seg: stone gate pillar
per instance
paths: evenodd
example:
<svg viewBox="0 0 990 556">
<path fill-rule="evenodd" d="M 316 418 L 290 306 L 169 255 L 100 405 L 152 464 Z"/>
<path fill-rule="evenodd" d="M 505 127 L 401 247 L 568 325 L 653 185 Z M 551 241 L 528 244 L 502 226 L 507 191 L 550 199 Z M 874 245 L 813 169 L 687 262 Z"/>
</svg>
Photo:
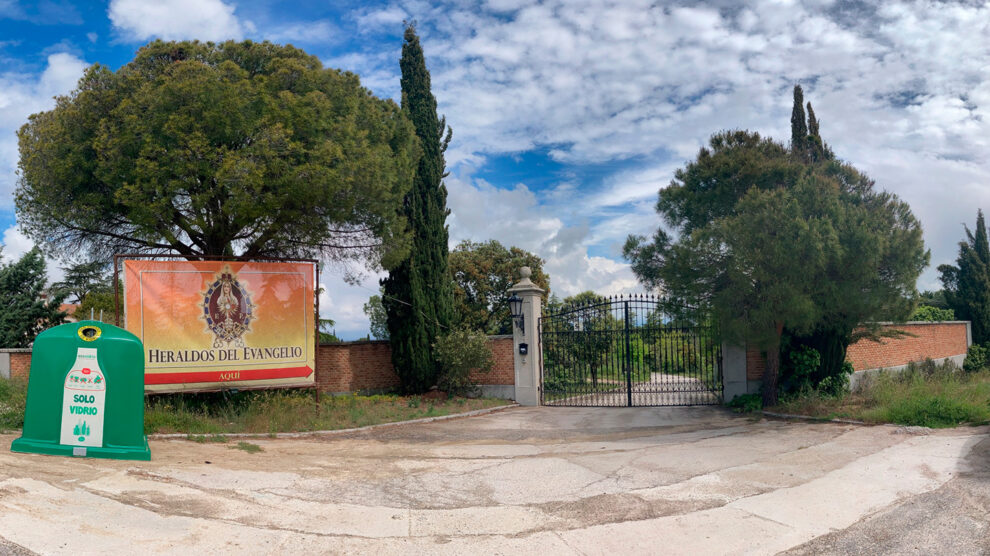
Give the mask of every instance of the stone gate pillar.
<svg viewBox="0 0 990 556">
<path fill-rule="evenodd" d="M 521 267 L 520 272 L 521 280 L 509 290 L 510 295 L 515 294 L 523 300 L 522 306 L 523 322 L 513 322 L 513 339 L 515 382 L 515 402 L 525 406 L 535 406 L 540 404 L 541 348 L 539 341 L 539 320 L 541 316 L 541 307 L 543 290 L 530 280 L 531 272 L 530 267 Z M 520 354 L 520 347 L 524 343 L 527 348 L 527 355 Z"/>
<path fill-rule="evenodd" d="M 741 346 L 723 342 L 722 349 L 723 399 L 725 403 L 731 401 L 737 396 L 749 393 L 747 378 L 746 348 Z"/>
</svg>

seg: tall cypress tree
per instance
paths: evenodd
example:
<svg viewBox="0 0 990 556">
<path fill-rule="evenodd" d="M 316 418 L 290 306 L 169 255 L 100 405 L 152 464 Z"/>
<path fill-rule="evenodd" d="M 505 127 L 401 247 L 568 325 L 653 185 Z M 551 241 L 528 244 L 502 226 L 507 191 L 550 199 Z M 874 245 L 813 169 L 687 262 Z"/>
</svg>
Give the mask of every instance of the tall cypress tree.
<svg viewBox="0 0 990 556">
<path fill-rule="evenodd" d="M 802 345 L 811 347 L 818 351 L 821 357 L 819 369 L 811 378 L 818 383 L 825 378 L 841 375 L 848 347 L 853 342 L 854 326 L 860 323 L 851 322 L 842 314 L 831 314 L 827 310 L 809 335 L 795 335 L 788 331 L 789 341 L 789 349 L 796 349 Z M 810 168 L 836 159 L 834 153 L 820 135 L 820 123 L 815 114 L 811 102 L 807 102 L 807 123 L 803 121 L 805 114 L 802 104 L 804 100 L 801 85 L 794 85 L 794 102 L 791 121 L 792 137 L 791 154 Z M 784 360 L 789 356 L 785 352 Z"/>
<path fill-rule="evenodd" d="M 819 132 L 819 122 L 816 117 L 810 101 L 807 105 L 808 123 L 807 127 L 808 131 L 808 136 L 805 145 L 808 152 L 807 158 L 810 162 L 815 163 L 834 159 L 834 154 L 830 147 L 822 139 Z"/>
<path fill-rule="evenodd" d="M 803 91 L 800 85 L 795 85 L 793 92 L 793 103 L 791 119 L 791 151 L 804 160 L 807 151 L 806 146 L 808 131 L 803 104 Z"/>
<path fill-rule="evenodd" d="M 448 271 L 448 232 L 445 221 L 449 211 L 446 207 L 447 190 L 441 181 L 445 175 L 444 153 L 452 135 L 443 118 L 438 118 L 436 101 L 431 91 L 430 77 L 418 37 L 413 26 L 409 24 L 405 30 L 400 66 L 401 74 L 402 108 L 414 124 L 422 151 L 413 186 L 404 199 L 403 211 L 412 232 L 412 248 L 409 258 L 392 270 L 383 282 L 384 291 L 383 302 L 386 312 L 394 366 L 406 393 L 423 392 L 436 383 L 438 372 L 432 346 L 435 341 L 452 322 L 453 310 L 452 284 Z"/>
<path fill-rule="evenodd" d="M 954 311 L 958 319 L 971 321 L 973 342 L 981 345 L 990 340 L 990 247 L 984 217 L 981 209 L 978 213 L 975 232 L 965 228 L 966 240 L 960 243 L 956 266 L 948 265 L 940 265 L 938 269 L 943 286 L 947 303 Z"/>
</svg>

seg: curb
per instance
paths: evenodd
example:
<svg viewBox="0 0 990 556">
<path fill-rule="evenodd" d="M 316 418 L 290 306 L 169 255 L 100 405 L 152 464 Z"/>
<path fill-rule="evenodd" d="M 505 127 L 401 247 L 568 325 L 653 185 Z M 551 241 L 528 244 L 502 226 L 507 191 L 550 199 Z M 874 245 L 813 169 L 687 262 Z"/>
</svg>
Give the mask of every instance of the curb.
<svg viewBox="0 0 990 556">
<path fill-rule="evenodd" d="M 803 415 L 779 413 L 761 410 L 761 413 L 765 416 L 786 419 L 793 419 L 806 420 L 818 422 L 825 422 L 860 425 L 867 426 L 875 426 L 875 425 L 861 421 L 849 419 L 837 418 L 830 419 Z"/>
<path fill-rule="evenodd" d="M 151 434 L 147 435 L 148 440 L 186 440 L 192 437 L 214 437 L 221 436 L 227 438 L 302 438 L 318 436 L 333 436 L 368 431 L 381 428 L 388 428 L 413 424 L 422 424 L 461 418 L 479 416 L 519 407 L 518 402 L 505 405 L 461 413 L 448 415 L 385 423 L 354 428 L 316 431 L 272 433 L 217 433 L 199 434 L 183 433 Z"/>
</svg>

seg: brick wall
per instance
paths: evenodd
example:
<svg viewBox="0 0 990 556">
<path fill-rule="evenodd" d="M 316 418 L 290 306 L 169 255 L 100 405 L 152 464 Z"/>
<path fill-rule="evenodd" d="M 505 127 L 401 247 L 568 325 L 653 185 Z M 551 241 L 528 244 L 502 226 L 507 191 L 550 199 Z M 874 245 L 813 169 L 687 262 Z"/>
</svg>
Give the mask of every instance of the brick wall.
<svg viewBox="0 0 990 556">
<path fill-rule="evenodd" d="M 968 346 L 967 322 L 941 322 L 939 323 L 914 323 L 892 326 L 885 326 L 884 328 L 902 330 L 911 335 L 898 338 L 885 338 L 877 342 L 862 340 L 848 347 L 847 360 L 852 363 L 855 371 L 899 366 L 929 358 L 936 360 L 966 354 Z"/>
<path fill-rule="evenodd" d="M 935 360 L 953 357 L 965 356 L 968 346 L 967 322 L 952 321 L 950 322 L 915 322 L 893 325 L 884 325 L 883 328 L 901 330 L 910 334 L 899 338 L 884 338 L 877 342 L 866 339 L 861 340 L 849 346 L 846 360 L 852 363 L 855 371 L 896 367 L 930 358 Z M 747 379 L 756 380 L 761 378 L 765 369 L 765 359 L 760 351 L 754 348 L 747 348 Z"/>
<path fill-rule="evenodd" d="M 10 374 L 12 378 L 18 377 L 23 378 L 27 378 L 29 374 L 31 357 L 31 352 L 25 352 L 23 353 L 10 353 Z"/>
<path fill-rule="evenodd" d="M 319 362 L 317 382 L 322 391 L 331 392 L 351 392 L 365 390 L 381 390 L 399 387 L 399 381 L 391 362 L 391 352 L 388 342 L 375 340 L 321 345 L 318 352 Z M 496 336 L 488 339 L 495 363 L 493 370 L 485 374 L 472 372 L 472 379 L 481 385 L 514 385 L 514 371 L 513 342 L 511 336 Z"/>
<path fill-rule="evenodd" d="M 494 362 L 494 368 L 488 373 L 484 374 L 473 372 L 470 377 L 478 384 L 485 385 L 514 385 L 514 353 L 512 336 L 498 336 L 489 338 L 489 345 L 492 351 Z"/>
<path fill-rule="evenodd" d="M 332 392 L 352 392 L 368 390 L 387 390 L 399 386 L 399 380 L 392 366 L 390 348 L 387 341 L 360 341 L 320 345 L 317 353 L 318 361 L 317 384 L 321 391 Z"/>
<path fill-rule="evenodd" d="M 759 349 L 752 347 L 747 347 L 746 354 L 746 372 L 747 380 L 757 380 L 761 379 L 766 367 L 766 362 L 762 353 Z"/>
</svg>

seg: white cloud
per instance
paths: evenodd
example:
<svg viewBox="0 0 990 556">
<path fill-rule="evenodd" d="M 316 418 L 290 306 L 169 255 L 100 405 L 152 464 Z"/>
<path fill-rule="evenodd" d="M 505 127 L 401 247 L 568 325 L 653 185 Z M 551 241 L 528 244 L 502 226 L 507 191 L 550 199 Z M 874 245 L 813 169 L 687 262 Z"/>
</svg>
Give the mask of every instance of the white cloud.
<svg viewBox="0 0 990 556">
<path fill-rule="evenodd" d="M 923 225 L 933 264 L 918 286 L 937 287 L 934 266 L 954 260 L 963 222 L 973 224 L 976 207 L 990 208 L 990 40 L 990 4 L 960 2 L 833 3 L 828 1 L 754 2 L 722 9 L 723 2 L 680 6 L 648 0 L 486 0 L 482 2 L 399 0 L 378 9 L 361 8 L 351 18 L 361 34 L 393 37 L 387 44 L 364 41 L 355 52 L 335 54 L 326 64 L 354 71 L 378 94 L 398 98 L 398 45 L 394 39 L 402 21 L 417 20 L 439 106 L 456 132 L 446 159 L 455 173 L 448 179 L 451 239 L 498 239 L 546 257 L 555 290 L 564 295 L 591 288 L 610 292 L 630 287 L 628 267 L 618 261 L 617 248 L 628 233 L 647 233 L 660 222 L 652 208 L 656 193 L 715 130 L 746 127 L 785 141 L 789 136 L 790 87 L 801 81 L 822 122 L 822 134 L 838 153 L 910 203 Z M 221 38 L 259 35 L 280 40 L 315 40 L 335 30 L 322 20 L 254 31 L 232 2 L 169 2 L 167 13 L 155 14 L 155 4 L 113 0 L 109 11 L 117 30 L 130 38 Z M 49 105 L 43 96 L 63 83 L 51 58 L 49 78 L 0 74 L 0 190 L 11 191 L 16 150 L 11 133 L 28 113 Z M 522 182 L 504 190 L 471 175 L 489 156 L 521 152 L 539 148 L 575 171 L 547 191 Z M 618 169 L 588 182 L 580 172 L 586 162 L 604 166 L 619 161 Z M 331 294 L 334 307 L 372 294 Z M 343 318 L 355 326 L 362 317 L 359 302 Z"/>
<path fill-rule="evenodd" d="M 510 190 L 497 188 L 480 179 L 473 179 L 469 176 L 450 176 L 446 181 L 448 192 L 450 242 L 452 247 L 462 240 L 484 241 L 495 238 L 506 246 L 515 246 L 537 254 L 545 260 L 544 270 L 550 275 L 552 291 L 563 298 L 589 289 L 605 294 L 614 294 L 642 290 L 631 273 L 628 265 L 608 258 L 588 255 L 589 239 L 616 220 L 604 218 L 593 228 L 589 226 L 588 219 L 573 210 L 575 199 L 564 194 L 541 199 L 522 183 Z M 602 242 L 613 239 L 605 233 Z M 573 221 L 569 226 L 564 220 Z"/>
<path fill-rule="evenodd" d="M 3 231 L 3 245 L 2 258 L 4 262 L 9 263 L 19 259 L 34 247 L 34 243 L 20 232 L 16 226 L 12 226 Z"/>
<path fill-rule="evenodd" d="M 324 43 L 335 42 L 340 35 L 340 31 L 334 24 L 327 20 L 315 21 L 277 25 L 262 30 L 263 39 L 278 43 Z"/>
<path fill-rule="evenodd" d="M 17 261 L 26 253 L 35 247 L 34 242 L 25 236 L 21 232 L 15 224 L 3 231 L 2 238 L 2 254 L 0 254 L 0 261 L 7 264 Z M 49 284 L 65 279 L 65 274 L 61 267 L 61 263 L 53 259 L 46 257 L 46 272 Z"/>
<path fill-rule="evenodd" d="M 41 75 L 37 92 L 45 97 L 46 102 L 52 97 L 66 93 L 75 88 L 88 64 L 74 55 L 66 53 L 58 53 L 48 56 L 48 65 Z"/>
<path fill-rule="evenodd" d="M 366 32 L 376 31 L 385 28 L 396 27 L 411 19 L 409 13 L 404 9 L 393 5 L 381 9 L 367 10 L 362 13 L 358 14 L 356 18 L 359 28 Z"/>
<path fill-rule="evenodd" d="M 327 265 L 323 267 L 320 276 L 320 285 L 323 289 L 319 300 L 321 317 L 335 320 L 335 331 L 337 336 L 345 340 L 352 340 L 367 336 L 370 332 L 370 323 L 363 311 L 363 306 L 371 296 L 379 294 L 379 280 L 384 277 L 384 273 L 365 274 L 357 282 L 346 277 L 346 270 Z"/>
<path fill-rule="evenodd" d="M 142 41 L 155 37 L 167 40 L 197 39 L 203 41 L 220 41 L 228 39 L 240 39 L 247 33 L 254 31 L 254 25 L 249 21 L 243 21 L 235 15 L 236 5 L 218 0 L 112 0 L 109 7 L 108 15 L 115 28 L 129 40 Z"/>
<path fill-rule="evenodd" d="M 48 56 L 47 65 L 40 75 L 13 73 L 0 74 L 0 209 L 11 209 L 13 204 L 13 194 L 16 184 L 16 175 L 18 156 L 16 131 L 25 123 L 30 114 L 50 109 L 54 106 L 53 96 L 65 94 L 73 90 L 88 64 L 70 53 L 56 53 Z"/>
<path fill-rule="evenodd" d="M 619 160 L 656 160 L 595 183 L 567 184 L 558 191 L 570 203 L 556 203 L 549 192 L 532 205 L 542 220 L 561 219 L 561 227 L 583 217 L 590 227 L 582 245 L 612 257 L 625 225 L 634 234 L 647 227 L 655 194 L 713 132 L 728 128 L 752 129 L 785 141 L 789 138 L 790 88 L 801 82 L 822 123 L 822 134 L 840 156 L 869 173 L 879 185 L 909 202 L 925 228 L 925 239 L 932 251 L 932 262 L 918 286 L 938 287 L 935 266 L 954 260 L 963 222 L 973 223 L 976 207 L 990 207 L 990 41 L 971 38 L 990 36 L 990 5 L 984 3 L 915 1 L 853 4 L 815 1 L 774 3 L 752 2 L 738 9 L 721 9 L 714 5 L 676 6 L 644 0 L 550 0 L 540 3 L 493 0 L 469 6 L 453 1 L 430 4 L 399 0 L 381 10 L 361 12 L 361 22 L 393 22 L 403 13 L 417 20 L 440 109 L 456 129 L 447 162 L 476 164 L 487 156 L 542 148 L 564 164 L 606 163 Z M 357 70 L 397 75 L 393 58 L 383 62 L 368 58 Z M 490 202 L 510 201 L 492 192 Z"/>
</svg>

